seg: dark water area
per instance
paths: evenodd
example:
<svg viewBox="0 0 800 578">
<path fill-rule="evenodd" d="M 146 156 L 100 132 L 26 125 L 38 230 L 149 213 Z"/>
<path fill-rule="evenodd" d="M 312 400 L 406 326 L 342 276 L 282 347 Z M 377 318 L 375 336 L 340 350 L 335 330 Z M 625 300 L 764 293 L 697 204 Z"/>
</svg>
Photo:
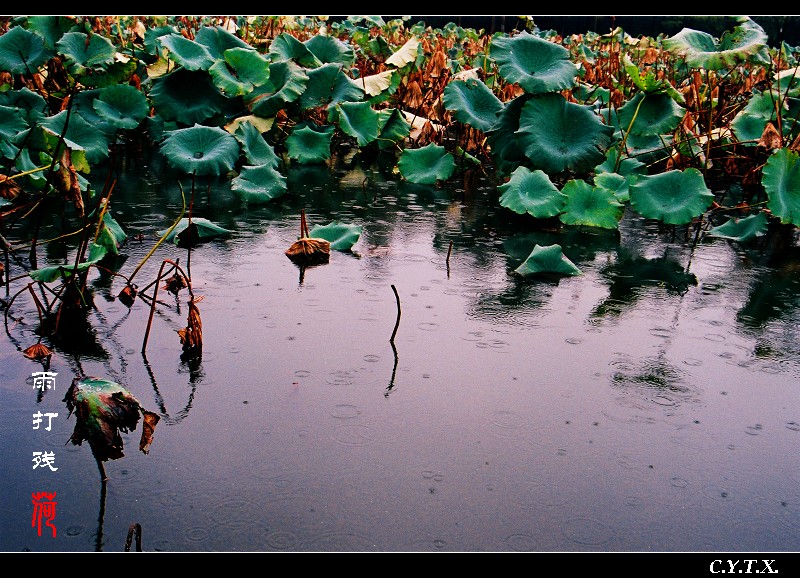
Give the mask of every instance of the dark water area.
<svg viewBox="0 0 800 578">
<path fill-rule="evenodd" d="M 141 351 L 151 307 L 139 298 L 129 308 L 117 298 L 125 282 L 93 273 L 89 280 L 95 303 L 85 340 L 58 344 L 48 364 L 27 359 L 20 352 L 37 340 L 38 316 L 30 298 L 15 301 L 0 348 L 0 461 L 4 469 L 0 508 L 0 551 L 122 552 L 132 523 L 140 525 L 144 551 L 389 552 L 793 552 L 800 543 L 799 249 L 704 238 L 626 214 L 618 231 L 541 228 L 499 206 L 497 188 L 488 182 L 437 187 L 400 183 L 390 166 L 287 167 L 288 193 L 263 205 L 245 205 L 225 182 L 196 181 L 193 212 L 231 232 L 188 249 L 164 242 L 136 275 L 140 289 L 152 282 L 166 258 L 189 268 L 203 327 L 202 358 L 185 360 L 177 332 L 187 324 L 187 293 L 160 292 L 144 355 Z M 76 422 L 63 401 L 73 377 L 94 376 L 118 382 L 160 418 L 147 455 L 138 449 L 142 426 L 122 434 L 125 456 L 105 463 L 108 481 L 103 485 L 90 446 L 68 444 Z M 110 210 L 129 236 L 120 250 L 120 272 L 129 275 L 181 211 L 179 180 L 161 161 L 132 161 L 121 167 Z M 332 251 L 328 263 L 301 269 L 283 253 L 298 237 L 303 208 L 311 227 L 337 221 L 363 227 L 352 251 Z M 559 279 L 522 278 L 512 273 L 536 245 L 559 244 L 583 274 Z M 32 527 L 31 493 L 57 491 L 56 537 Z M 40 252 L 40 266 L 60 263 L 75 251 L 68 240 Z M 54 388 L 37 391 L 32 374 L 46 370 L 56 374 Z M 32 452 L 53 452 L 56 470 L 32 466 Z M 51 430 L 31 427 L 35 412 L 56 413 Z M 192 181 L 179 179 L 188 195 Z"/>
</svg>

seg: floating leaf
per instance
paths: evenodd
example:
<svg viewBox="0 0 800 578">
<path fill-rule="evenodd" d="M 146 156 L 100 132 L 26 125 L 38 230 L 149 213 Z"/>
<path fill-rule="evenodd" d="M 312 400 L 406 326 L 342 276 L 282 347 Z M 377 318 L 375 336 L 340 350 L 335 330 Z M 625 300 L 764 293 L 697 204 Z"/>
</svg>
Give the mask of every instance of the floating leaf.
<svg viewBox="0 0 800 578">
<path fill-rule="evenodd" d="M 743 243 L 749 242 L 766 234 L 768 227 L 768 221 L 767 214 L 763 212 L 760 212 L 744 218 L 731 218 L 721 225 L 710 229 L 705 236 L 727 239 Z"/>
<path fill-rule="evenodd" d="M 548 218 L 558 215 L 563 209 L 567 197 L 552 183 L 547 174 L 540 170 L 532 171 L 526 167 L 520 166 L 513 172 L 509 181 L 497 187 L 501 194 L 498 204 L 519 214 L 527 213 L 536 218 Z"/>
<path fill-rule="evenodd" d="M 329 241 L 331 249 L 342 251 L 349 251 L 358 240 L 362 232 L 362 227 L 354 224 L 346 224 L 335 221 L 327 225 L 313 227 L 309 233 L 309 237 L 323 239 Z"/>
<path fill-rule="evenodd" d="M 76 266 L 71 263 L 46 267 L 31 271 L 27 274 L 35 281 L 48 283 L 70 277 L 75 273 L 82 273 L 86 271 L 93 265 L 99 262 L 107 253 L 107 247 L 96 243 L 91 243 L 89 255 L 85 262 L 80 263 Z"/>
<path fill-rule="evenodd" d="M 563 254 L 562 246 L 556 244 L 541 246 L 537 243 L 534 248 L 526 259 L 514 272 L 520 275 L 525 276 L 540 274 L 552 274 L 570 276 L 574 276 L 582 274 L 579 268 Z"/>
<path fill-rule="evenodd" d="M 242 167 L 241 173 L 231 181 L 231 188 L 243 201 L 254 203 L 265 203 L 286 193 L 287 188 L 286 178 L 273 167 L 267 164 L 258 166 L 246 166 Z"/>
<path fill-rule="evenodd" d="M 645 218 L 659 220 L 667 224 L 681 225 L 686 224 L 709 208 L 714 199 L 714 195 L 707 187 L 702 173 L 698 169 L 690 168 L 683 171 L 671 170 L 660 174 L 643 176 L 630 188 L 630 200 L 632 208 Z"/>
<path fill-rule="evenodd" d="M 418 149 L 404 149 L 398 161 L 397 165 L 402 176 L 410 182 L 420 184 L 434 184 L 438 181 L 447 180 L 452 174 L 456 166 L 453 156 L 441 146 L 434 143 Z"/>
</svg>

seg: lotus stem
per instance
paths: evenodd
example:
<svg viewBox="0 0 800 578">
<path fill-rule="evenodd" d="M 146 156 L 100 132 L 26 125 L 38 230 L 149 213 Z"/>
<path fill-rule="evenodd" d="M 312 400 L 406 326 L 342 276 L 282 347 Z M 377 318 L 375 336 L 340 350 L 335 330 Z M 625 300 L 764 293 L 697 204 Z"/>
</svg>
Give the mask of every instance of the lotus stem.
<svg viewBox="0 0 800 578">
<path fill-rule="evenodd" d="M 394 344 L 394 340 L 399 326 L 401 316 L 401 312 L 400 299 L 396 288 L 394 284 L 392 284 L 391 287 L 395 295 L 397 307 L 397 314 L 395 326 L 390 339 L 390 343 Z"/>
</svg>

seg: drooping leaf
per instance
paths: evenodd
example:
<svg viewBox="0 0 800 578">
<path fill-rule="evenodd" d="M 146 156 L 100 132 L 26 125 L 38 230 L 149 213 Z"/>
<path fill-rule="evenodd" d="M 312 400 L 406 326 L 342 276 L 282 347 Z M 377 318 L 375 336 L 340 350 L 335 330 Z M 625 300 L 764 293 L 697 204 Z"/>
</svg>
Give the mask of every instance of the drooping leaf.
<svg viewBox="0 0 800 578">
<path fill-rule="evenodd" d="M 380 132 L 377 140 L 379 149 L 386 149 L 395 147 L 401 141 L 410 135 L 411 126 L 397 107 L 378 110 L 378 123 Z"/>
<path fill-rule="evenodd" d="M 13 74 L 23 74 L 29 71 L 35 71 L 53 57 L 53 52 L 45 47 L 44 41 L 40 36 L 21 27 L 17 26 L 10 29 L 0 37 L 0 70 L 7 71 Z"/>
<path fill-rule="evenodd" d="M 35 281 L 45 283 L 51 283 L 62 279 L 71 277 L 75 272 L 79 274 L 85 272 L 93 265 L 99 262 L 107 253 L 107 248 L 101 244 L 93 243 L 90 246 L 90 251 L 87 259 L 76 266 L 72 263 L 67 263 L 60 265 L 46 267 L 31 271 L 27 274 Z"/>
<path fill-rule="evenodd" d="M 321 127 L 315 130 L 309 126 L 304 126 L 299 128 L 295 128 L 285 142 L 287 149 L 289 158 L 297 161 L 302 164 L 315 163 L 321 163 L 327 161 L 331 156 L 331 142 L 334 132 L 334 126 L 329 126 Z"/>
<path fill-rule="evenodd" d="M 781 148 L 773 153 L 767 160 L 766 164 L 762 170 L 763 176 L 762 183 L 768 196 L 767 208 L 785 224 L 800 225 L 800 154 L 787 148 Z"/>
<path fill-rule="evenodd" d="M 708 209 L 714 200 L 714 195 L 707 187 L 702 173 L 698 169 L 690 168 L 683 170 L 671 170 L 660 174 L 643 176 L 630 187 L 630 202 L 633 209 L 645 218 L 659 220 L 667 224 L 681 225 L 688 223 Z"/>
<path fill-rule="evenodd" d="M 569 259 L 564 254 L 562 248 L 559 244 L 555 244 L 544 246 L 536 244 L 534 248 L 524 262 L 515 269 L 514 272 L 524 277 L 532 275 L 547 274 L 551 274 L 569 276 L 575 276 L 583 274 L 579 268 Z"/>
<path fill-rule="evenodd" d="M 179 68 L 174 71 L 153 80 L 153 85 L 150 91 L 149 96 L 157 112 L 167 120 L 174 120 L 185 125 L 191 125 L 200 123 L 222 111 L 227 100 L 215 86 L 209 73 L 205 71 L 192 72 L 184 68 Z"/>
<path fill-rule="evenodd" d="M 219 176 L 231 170 L 238 159 L 240 151 L 238 143 L 235 138 L 223 129 L 195 124 L 191 127 L 169 131 L 161 146 L 160 150 L 172 166 L 189 174 Z"/>
<path fill-rule="evenodd" d="M 330 248 L 335 250 L 344 251 L 349 251 L 352 247 L 359 239 L 362 232 L 362 227 L 358 225 L 341 223 L 342 222 L 335 221 L 323 226 L 316 225 L 309 232 L 309 237 L 324 239 L 330 242 Z"/>
<path fill-rule="evenodd" d="M 36 124 L 49 114 L 47 102 L 42 96 L 25 87 L 19 90 L 11 90 L 0 93 L 0 105 L 12 107 L 18 110 L 17 115 L 26 121 L 29 126 Z M 5 122 L 0 122 L 0 126 L 4 126 Z M 0 128 L 0 133 L 4 130 Z"/>
<path fill-rule="evenodd" d="M 20 134 L 28 130 L 29 126 L 19 109 L 16 107 L 0 105 L 0 138 L 10 141 L 15 141 Z"/>
<path fill-rule="evenodd" d="M 420 184 L 434 184 L 438 181 L 444 181 L 450 178 L 456 167 L 455 161 L 451 153 L 447 152 L 443 146 L 431 143 L 418 149 L 403 149 L 397 165 L 402 176 L 410 182 Z"/>
<path fill-rule="evenodd" d="M 573 87 L 579 69 L 570 61 L 570 53 L 566 48 L 523 31 L 515 36 L 497 36 L 493 38 L 490 47 L 490 55 L 497 63 L 500 75 L 509 83 L 518 83 L 528 94 L 539 94 L 559 91 Z"/>
<path fill-rule="evenodd" d="M 743 218 L 731 218 L 721 225 L 711 228 L 706 234 L 706 236 L 728 239 L 742 243 L 747 243 L 766 234 L 768 227 L 768 220 L 766 212 L 760 212 Z"/>
<path fill-rule="evenodd" d="M 504 175 L 510 174 L 515 168 L 526 161 L 524 150 L 515 134 L 519 127 L 520 116 L 523 106 L 532 97 L 524 94 L 505 104 L 503 109 L 498 113 L 498 119 L 495 125 L 487 133 L 487 141 L 491 148 L 492 158 L 497 168 L 498 172 Z"/>
<path fill-rule="evenodd" d="M 511 175 L 510 180 L 497 188 L 502 193 L 499 199 L 499 204 L 519 214 L 527 213 L 536 218 L 549 218 L 557 215 L 562 211 L 567 198 L 550 180 L 546 173 L 540 170 L 532 171 L 526 167 L 520 165 Z"/>
<path fill-rule="evenodd" d="M 457 80 L 449 82 L 443 93 L 442 100 L 444 107 L 453 112 L 453 116 L 459 121 L 481 131 L 486 132 L 492 128 L 497 121 L 497 115 L 503 108 L 503 104 L 481 80 L 470 79 L 465 81 Z"/>
<path fill-rule="evenodd" d="M 238 125 L 233 134 L 236 139 L 241 145 L 242 151 L 248 164 L 253 166 L 266 165 L 276 168 L 280 163 L 280 159 L 274 151 L 274 147 L 267 142 L 257 127 L 251 121 L 244 121 Z"/>
<path fill-rule="evenodd" d="M 610 144 L 613 128 L 604 124 L 600 119 L 589 107 L 568 102 L 560 93 L 550 93 L 533 97 L 524 104 L 520 113 L 519 130 L 515 133 L 519 136 L 520 145 L 534 168 L 539 168 L 549 174 L 556 174 L 566 170 L 580 172 L 588 170 L 604 160 L 606 150 Z"/>
<path fill-rule="evenodd" d="M 762 28 L 748 16 L 736 17 L 737 25 L 732 30 L 726 31 L 718 41 L 708 33 L 687 28 L 682 29 L 679 33 L 662 41 L 662 46 L 674 54 L 684 58 L 688 66 L 713 70 L 721 70 L 742 63 L 766 50 L 768 37 Z"/>
<path fill-rule="evenodd" d="M 119 224 L 108 211 L 103 216 L 103 223 L 101 227 L 101 231 L 96 241 L 99 244 L 105 247 L 107 254 L 111 254 L 118 255 L 120 247 L 127 237 L 127 235 Z"/>
<path fill-rule="evenodd" d="M 385 64 L 389 66 L 393 66 L 397 68 L 402 68 L 411 62 L 415 61 L 417 57 L 420 42 L 417 38 L 412 36 L 401 47 L 385 60 Z"/>
<path fill-rule="evenodd" d="M 594 187 L 581 180 L 572 179 L 564 185 L 561 191 L 567 198 L 563 211 L 559 218 L 561 222 L 567 225 L 588 226 L 609 229 L 617 229 L 624 210 L 624 205 L 617 200 L 613 193 L 600 187 Z"/>
<path fill-rule="evenodd" d="M 392 86 L 392 80 L 398 76 L 396 72 L 392 70 L 387 70 L 376 74 L 363 77 L 356 81 L 364 90 L 367 95 L 371 97 L 377 96 Z"/>
<path fill-rule="evenodd" d="M 161 43 L 169 52 L 171 58 L 185 69 L 190 71 L 207 70 L 215 63 L 215 59 L 205 46 L 187 38 L 179 34 L 170 34 L 160 38 Z"/>
<path fill-rule="evenodd" d="M 121 433 L 127 433 L 136 429 L 141 414 L 146 413 L 147 428 L 143 431 L 139 449 L 144 453 L 148 453 L 155 427 L 159 419 L 158 415 L 143 409 L 139 401 L 125 388 L 116 382 L 96 377 L 74 378 L 64 398 L 69 415 L 76 414 L 76 423 L 69 441 L 74 445 L 82 445 L 82 441 L 88 441 L 93 454 L 98 463 L 121 458 L 124 454 L 124 444 Z"/>
<path fill-rule="evenodd" d="M 189 246 L 219 237 L 228 235 L 232 232 L 216 224 L 205 218 L 197 217 L 191 217 L 191 225 L 189 218 L 182 218 L 169 234 L 165 237 L 165 241 L 170 241 L 179 246 Z M 168 229 L 158 232 L 162 236 L 167 233 Z"/>
<path fill-rule="evenodd" d="M 372 142 L 378 137 L 379 131 L 379 115 L 368 102 L 348 102 L 339 104 L 332 111 L 332 115 L 342 131 L 347 134 L 357 139 L 358 145 L 361 147 L 365 146 Z"/>
<path fill-rule="evenodd" d="M 287 189 L 286 178 L 271 165 L 266 164 L 258 166 L 243 166 L 240 175 L 231 180 L 231 190 L 245 202 L 257 204 L 267 202 L 286 193 Z"/>
<path fill-rule="evenodd" d="M 594 181 L 595 187 L 608 192 L 612 194 L 617 201 L 621 203 L 625 203 L 629 201 L 630 195 L 629 190 L 630 184 L 635 183 L 638 179 L 638 173 L 630 173 L 627 177 L 617 173 L 609 172 L 601 172 L 595 174 Z"/>
<path fill-rule="evenodd" d="M 111 41 L 104 36 L 99 34 L 88 35 L 81 32 L 67 32 L 56 44 L 57 50 L 66 56 L 66 63 L 69 69 L 75 74 L 82 74 L 87 70 L 103 70 L 112 65 L 115 61 L 116 50 Z"/>
<path fill-rule="evenodd" d="M 115 85 L 101 89 L 96 100 L 93 102 L 93 106 L 98 115 L 116 128 L 132 130 L 138 127 L 140 123 L 148 114 L 149 108 L 146 98 L 142 92 L 129 85 Z"/>
</svg>

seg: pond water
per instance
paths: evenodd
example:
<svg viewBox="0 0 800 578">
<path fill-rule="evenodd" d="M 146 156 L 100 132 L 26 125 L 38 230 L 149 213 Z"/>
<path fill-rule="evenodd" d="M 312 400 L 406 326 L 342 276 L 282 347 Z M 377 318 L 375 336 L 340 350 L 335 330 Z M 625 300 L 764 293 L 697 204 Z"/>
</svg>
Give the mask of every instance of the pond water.
<svg viewBox="0 0 800 578">
<path fill-rule="evenodd" d="M 265 205 L 245 205 L 224 183 L 197 181 L 193 213 L 232 231 L 191 249 L 163 243 L 134 279 L 140 289 L 154 281 L 165 258 L 189 268 L 203 327 L 202 359 L 184 361 L 177 331 L 186 326 L 188 293 L 160 292 L 144 355 L 141 351 L 151 307 L 139 298 L 128 308 L 117 297 L 125 282 L 90 275 L 96 308 L 88 315 L 93 331 L 86 342 L 60 344 L 47 364 L 26 359 L 20 351 L 36 342 L 38 321 L 31 299 L 17 298 L 0 345 L 0 459 L 4 471 L 0 507 L 0 551 L 123 551 L 131 524 L 139 523 L 144 551 L 502 551 L 794 551 L 800 543 L 800 340 L 800 253 L 796 247 L 742 246 L 723 239 L 694 239 L 684 228 L 663 227 L 626 213 L 618 231 L 536 230 L 532 220 L 499 208 L 497 189 L 486 182 L 440 188 L 399 183 L 388 167 L 376 165 L 343 168 L 288 167 L 288 194 Z M 62 401 L 73 377 L 109 378 L 127 388 L 145 409 L 161 415 L 148 455 L 138 450 L 142 424 L 123 435 L 126 456 L 104 463 L 109 480 L 103 485 L 90 446 L 68 443 L 76 422 Z M 179 182 L 164 164 L 152 158 L 121 167 L 111 210 L 127 233 L 120 272 L 128 276 L 181 211 Z M 328 263 L 301 269 L 283 253 L 299 237 L 301 208 L 311 227 L 337 221 L 364 227 L 351 252 L 332 251 Z M 521 278 L 511 273 L 536 245 L 560 244 L 583 275 L 558 279 Z M 56 537 L 32 527 L 31 493 L 57 491 Z M 40 253 L 40 266 L 63 262 L 74 246 L 53 243 Z M 36 390 L 32 372 L 57 372 L 53 389 Z M 31 427 L 34 412 L 57 413 L 50 431 Z M 36 452 L 53 452 L 55 470 L 30 465 Z M 192 181 L 180 179 L 188 195 Z"/>
</svg>

